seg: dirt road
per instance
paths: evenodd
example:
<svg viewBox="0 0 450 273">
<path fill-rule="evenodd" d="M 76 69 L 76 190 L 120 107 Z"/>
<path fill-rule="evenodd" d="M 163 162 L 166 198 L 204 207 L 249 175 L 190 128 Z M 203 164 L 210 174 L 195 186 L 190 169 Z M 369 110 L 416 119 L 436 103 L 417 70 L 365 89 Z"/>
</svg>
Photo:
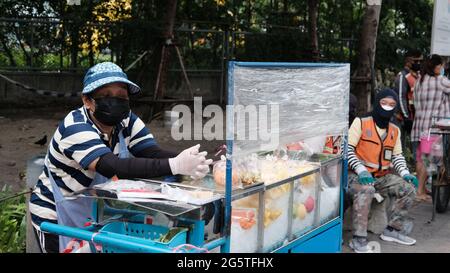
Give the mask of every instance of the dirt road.
<svg viewBox="0 0 450 273">
<path fill-rule="evenodd" d="M 48 147 L 47 146 L 55 131 L 59 122 L 65 117 L 69 111 L 76 108 L 76 106 L 71 106 L 67 107 L 59 107 L 40 109 L 0 109 L 0 188 L 4 185 L 10 185 L 14 191 L 19 191 L 25 188 L 26 184 L 26 180 L 25 176 L 27 160 L 37 155 L 46 153 Z M 176 141 L 171 137 L 170 128 L 164 128 L 162 120 L 155 120 L 147 126 L 161 147 L 177 151 L 184 149 L 199 143 L 211 154 L 217 146 L 223 142 L 217 141 Z M 46 134 L 48 138 L 47 144 L 41 146 L 33 143 L 40 139 Z M 142 115 L 137 111 L 138 116 Z"/>
</svg>

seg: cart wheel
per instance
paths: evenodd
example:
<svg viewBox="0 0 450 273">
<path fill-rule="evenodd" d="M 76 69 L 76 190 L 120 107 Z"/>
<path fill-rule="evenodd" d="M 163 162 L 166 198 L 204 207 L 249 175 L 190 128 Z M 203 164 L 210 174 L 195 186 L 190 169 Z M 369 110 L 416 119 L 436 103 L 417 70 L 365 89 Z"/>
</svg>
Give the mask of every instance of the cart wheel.
<svg viewBox="0 0 450 273">
<path fill-rule="evenodd" d="M 432 190 L 433 203 L 434 202 L 436 202 L 436 210 L 438 213 L 442 213 L 446 211 L 447 209 L 450 197 L 450 187 L 447 174 L 444 169 L 437 177 L 437 183 L 433 183 Z"/>
</svg>

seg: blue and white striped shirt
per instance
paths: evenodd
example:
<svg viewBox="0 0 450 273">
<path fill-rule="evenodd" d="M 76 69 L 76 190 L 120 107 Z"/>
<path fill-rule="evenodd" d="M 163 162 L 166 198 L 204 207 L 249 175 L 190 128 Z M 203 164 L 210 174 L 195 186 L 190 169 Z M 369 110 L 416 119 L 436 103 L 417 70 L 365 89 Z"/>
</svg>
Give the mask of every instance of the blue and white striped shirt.
<svg viewBox="0 0 450 273">
<path fill-rule="evenodd" d="M 67 194 L 76 191 L 89 187 L 95 175 L 95 172 L 88 170 L 88 166 L 96 159 L 106 154 L 111 152 L 108 142 L 107 136 L 101 132 L 91 120 L 86 109 L 82 107 L 69 113 L 59 125 L 49 145 L 46 157 L 46 161 L 53 178 L 63 194 Z M 145 126 L 142 120 L 137 117 L 134 113 L 130 113 L 129 117 L 123 120 L 114 130 L 112 135 L 111 146 L 114 154 L 119 155 L 119 132 L 123 130 L 126 145 L 131 154 L 135 154 L 144 149 L 156 145 L 153 136 Z M 56 209 L 50 181 L 47 174 L 47 167 L 44 167 L 44 171 L 42 172 L 31 196 L 30 203 L 30 210 L 33 226 L 38 229 L 42 221 L 46 221 L 56 223 L 57 219 Z"/>
</svg>

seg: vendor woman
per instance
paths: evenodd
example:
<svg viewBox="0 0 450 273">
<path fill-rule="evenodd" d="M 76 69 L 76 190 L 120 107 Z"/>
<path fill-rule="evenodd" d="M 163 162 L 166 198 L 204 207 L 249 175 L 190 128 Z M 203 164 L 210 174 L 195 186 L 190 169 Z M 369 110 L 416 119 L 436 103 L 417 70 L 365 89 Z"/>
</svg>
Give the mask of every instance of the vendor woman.
<svg viewBox="0 0 450 273">
<path fill-rule="evenodd" d="M 82 95 L 83 106 L 70 112 L 58 126 L 50 143 L 46 156 L 44 169 L 31 196 L 30 203 L 31 220 L 43 252 L 57 252 L 65 248 L 70 239 L 40 231 L 40 225 L 43 221 L 69 226 L 82 227 L 91 214 L 91 202 L 87 198 L 69 199 L 64 197 L 70 193 L 105 182 L 114 176 L 124 179 L 157 177 L 168 175 L 188 175 L 198 178 L 204 177 L 209 170 L 210 160 L 205 160 L 206 152 L 199 152 L 199 145 L 187 149 L 178 154 L 160 148 L 143 122 L 129 108 L 129 96 L 140 92 L 140 88 L 134 83 L 128 80 L 121 68 L 110 62 L 103 62 L 96 65 L 89 69 L 84 77 Z"/>
</svg>

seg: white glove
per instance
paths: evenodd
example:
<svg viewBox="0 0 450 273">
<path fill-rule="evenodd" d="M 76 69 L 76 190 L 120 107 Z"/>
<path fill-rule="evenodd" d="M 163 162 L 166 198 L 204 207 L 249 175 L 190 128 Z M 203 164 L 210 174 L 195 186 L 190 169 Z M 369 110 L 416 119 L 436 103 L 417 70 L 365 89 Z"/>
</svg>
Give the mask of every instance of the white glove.
<svg viewBox="0 0 450 273">
<path fill-rule="evenodd" d="M 212 162 L 212 159 L 208 159 L 203 162 L 203 164 L 197 166 L 197 167 L 193 176 L 192 174 L 191 177 L 194 180 L 203 179 L 210 170 L 209 166 Z"/>
<path fill-rule="evenodd" d="M 206 160 L 205 156 L 207 155 L 207 152 L 203 152 L 199 153 L 200 143 L 194 146 L 183 151 L 177 156 L 174 158 L 169 158 L 169 164 L 173 175 L 181 174 L 184 175 L 189 175 L 195 177 L 204 177 L 207 172 L 206 167 L 209 171 L 208 165 L 211 164 L 212 160 Z"/>
</svg>

